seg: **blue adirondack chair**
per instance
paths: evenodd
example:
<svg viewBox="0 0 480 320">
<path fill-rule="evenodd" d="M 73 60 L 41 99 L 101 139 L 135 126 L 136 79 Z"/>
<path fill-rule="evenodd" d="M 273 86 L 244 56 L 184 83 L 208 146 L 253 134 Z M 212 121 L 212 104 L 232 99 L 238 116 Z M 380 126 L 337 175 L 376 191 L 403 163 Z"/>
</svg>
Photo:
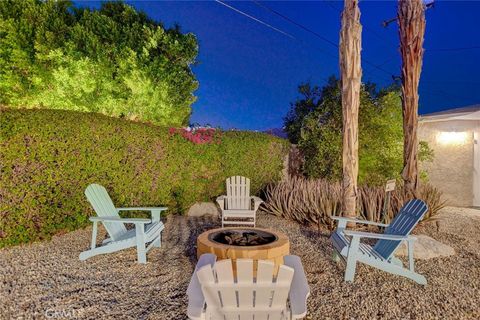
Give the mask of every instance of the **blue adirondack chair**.
<svg viewBox="0 0 480 320">
<path fill-rule="evenodd" d="M 160 220 L 161 211 L 167 210 L 167 207 L 142 207 L 116 208 L 104 187 L 97 184 L 91 184 L 86 189 L 85 194 L 98 216 L 89 218 L 93 223 L 91 249 L 82 252 L 79 256 L 80 260 L 85 260 L 95 255 L 109 253 L 136 246 L 137 248 L 137 261 L 140 263 L 146 263 L 146 254 L 152 247 L 161 247 L 161 232 L 164 228 L 163 224 Z M 118 213 L 121 211 L 150 211 L 152 219 L 138 218 L 121 218 Z M 102 223 L 110 237 L 103 241 L 102 246 L 96 247 L 97 228 L 98 222 Z M 124 224 L 134 224 L 136 228 L 127 230 Z M 151 243 L 147 248 L 146 243 Z"/>
<path fill-rule="evenodd" d="M 335 249 L 334 254 L 334 260 L 337 261 L 342 257 L 346 262 L 345 281 L 353 281 L 356 268 L 356 262 L 358 261 L 390 273 L 406 277 L 420 284 L 427 285 L 426 278 L 414 271 L 413 242 L 417 239 L 410 235 L 411 232 L 427 211 L 429 207 L 421 200 L 415 199 L 407 202 L 395 217 L 390 224 L 385 224 L 362 220 L 340 217 L 332 217 L 332 219 L 338 220 L 338 225 L 336 230 L 332 234 L 330 238 Z M 374 225 L 387 228 L 383 234 L 355 231 L 346 229 L 348 222 Z M 394 252 L 400 245 L 402 241 L 407 241 L 408 247 L 409 269 L 404 268 L 402 262 L 394 256 Z M 367 244 L 359 242 L 361 238 L 369 238 L 378 239 L 376 243 L 373 247 Z"/>
</svg>

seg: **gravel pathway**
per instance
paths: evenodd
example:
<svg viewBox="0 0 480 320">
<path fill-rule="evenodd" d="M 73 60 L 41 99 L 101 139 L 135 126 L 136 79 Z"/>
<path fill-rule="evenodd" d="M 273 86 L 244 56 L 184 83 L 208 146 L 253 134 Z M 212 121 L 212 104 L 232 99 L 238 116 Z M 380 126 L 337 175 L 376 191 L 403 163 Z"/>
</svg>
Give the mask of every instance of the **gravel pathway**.
<svg viewBox="0 0 480 320">
<path fill-rule="evenodd" d="M 89 246 L 91 227 L 55 237 L 50 241 L 0 250 L 0 319 L 185 319 L 187 300 L 185 292 L 196 262 L 194 245 L 196 237 L 205 230 L 218 226 L 218 221 L 210 217 L 200 218 L 189 218 L 171 215 L 166 222 L 161 250 L 156 248 L 149 253 L 147 265 L 137 265 L 135 249 L 124 250 L 113 254 L 98 256 L 84 262 L 78 261 L 78 254 Z M 363 265 L 358 266 L 356 278 L 353 284 L 343 283 L 344 265 L 331 262 L 332 247 L 328 240 L 329 231 L 306 227 L 277 217 L 259 214 L 258 226 L 274 228 L 288 234 L 291 242 L 291 252 L 301 257 L 312 292 L 308 302 L 309 319 L 480 319 L 480 313 L 480 244 L 480 219 L 476 210 L 471 215 L 463 209 L 445 208 L 442 214 L 443 219 L 439 224 L 430 223 L 419 227 L 415 232 L 426 234 L 453 247 L 458 252 L 455 256 L 416 262 L 416 269 L 427 277 L 428 285 L 423 287 L 403 278 L 385 273 Z"/>
</svg>

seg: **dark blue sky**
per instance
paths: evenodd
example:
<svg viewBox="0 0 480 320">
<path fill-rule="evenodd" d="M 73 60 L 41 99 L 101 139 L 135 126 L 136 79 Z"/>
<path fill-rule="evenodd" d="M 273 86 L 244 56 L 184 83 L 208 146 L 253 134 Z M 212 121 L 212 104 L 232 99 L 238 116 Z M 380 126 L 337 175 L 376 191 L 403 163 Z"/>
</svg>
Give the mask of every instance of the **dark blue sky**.
<svg viewBox="0 0 480 320">
<path fill-rule="evenodd" d="M 255 129 L 260 130 L 282 126 L 282 120 L 289 109 L 289 103 L 295 99 L 297 84 L 309 80 L 316 84 L 324 84 L 327 77 L 333 74 L 338 75 L 338 49 L 326 41 L 303 30 L 250 1 L 226 3 L 291 35 L 286 36 L 248 18 L 218 3 L 210 1 L 182 2 L 142 1 L 126 1 L 136 8 L 145 12 L 152 18 L 161 21 L 168 27 L 176 23 L 180 24 L 184 32 L 192 32 L 197 35 L 200 47 L 199 64 L 193 68 L 200 85 L 196 93 L 198 100 L 193 106 L 192 122 L 205 123 L 226 128 Z M 420 114 L 456 107 L 480 103 L 480 26 L 480 2 L 436 1 L 434 8 L 427 10 L 427 21 L 424 62 L 420 88 Z M 362 37 L 363 81 L 371 81 L 383 86 L 391 83 L 391 75 L 399 75 L 400 59 L 398 48 L 398 28 L 395 22 L 385 29 L 381 25 L 382 21 L 396 16 L 396 1 L 360 1 L 361 21 L 364 27 Z M 338 43 L 340 24 L 340 11 L 344 2 L 336 1 L 283 2 L 267 1 L 261 3 L 314 31 L 323 38 L 334 43 Z M 81 5 L 98 6 L 96 2 L 88 2 Z M 477 47 L 469 50 L 450 50 L 450 49 Z"/>
</svg>

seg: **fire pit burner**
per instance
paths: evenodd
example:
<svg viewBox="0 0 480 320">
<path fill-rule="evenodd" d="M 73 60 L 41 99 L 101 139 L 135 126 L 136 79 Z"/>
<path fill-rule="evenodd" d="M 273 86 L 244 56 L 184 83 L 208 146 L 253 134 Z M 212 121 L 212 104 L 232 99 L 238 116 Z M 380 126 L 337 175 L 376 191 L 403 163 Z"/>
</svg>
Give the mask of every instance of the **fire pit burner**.
<svg viewBox="0 0 480 320">
<path fill-rule="evenodd" d="M 271 243 L 277 240 L 277 237 L 272 233 L 260 230 L 250 229 L 231 229 L 227 230 L 221 230 L 216 232 L 209 235 L 209 240 L 228 245 L 241 246 L 255 246 L 267 244 Z"/>
</svg>

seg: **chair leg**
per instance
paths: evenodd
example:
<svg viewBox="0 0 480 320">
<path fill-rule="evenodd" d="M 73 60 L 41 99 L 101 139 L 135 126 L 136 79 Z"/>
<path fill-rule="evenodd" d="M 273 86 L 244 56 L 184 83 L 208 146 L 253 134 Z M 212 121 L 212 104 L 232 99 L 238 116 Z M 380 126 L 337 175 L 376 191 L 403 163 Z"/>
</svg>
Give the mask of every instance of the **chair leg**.
<svg viewBox="0 0 480 320">
<path fill-rule="evenodd" d="M 353 282 L 356 269 L 356 264 L 357 260 L 356 257 L 359 247 L 360 238 L 358 237 L 352 237 L 352 238 L 348 252 L 346 269 L 344 278 L 346 282 L 351 281 L 349 282 Z"/>
<path fill-rule="evenodd" d="M 157 240 L 155 240 L 155 245 L 153 246 L 160 248 L 161 246 L 161 230 L 159 233 L 159 236 Z"/>
<path fill-rule="evenodd" d="M 332 255 L 332 259 L 334 262 L 338 262 L 340 261 L 340 257 L 336 250 L 335 249 Z"/>
<path fill-rule="evenodd" d="M 89 258 L 97 255 L 111 253 L 116 252 L 120 250 L 126 249 L 132 246 L 133 245 L 126 245 L 122 243 L 112 243 L 103 246 L 81 252 L 79 256 L 80 261 L 81 260 L 85 260 Z"/>
<path fill-rule="evenodd" d="M 371 265 L 389 273 L 390 273 L 408 278 L 422 285 L 426 285 L 428 283 L 427 282 L 426 278 L 422 275 L 405 268 L 403 266 L 399 266 L 393 263 L 392 264 L 386 263 L 385 264 L 379 265 Z"/>
<path fill-rule="evenodd" d="M 409 264 L 409 268 L 411 272 L 414 272 L 414 252 L 413 254 L 414 249 L 414 245 L 413 241 L 408 241 L 408 250 Z"/>
<path fill-rule="evenodd" d="M 98 221 L 94 221 L 93 224 L 92 236 L 91 243 L 91 249 L 95 249 L 96 245 L 97 230 L 98 226 Z"/>
<path fill-rule="evenodd" d="M 427 285 L 427 281 L 426 279 L 423 275 L 413 272 L 412 273 L 412 274 L 408 276 L 407 277 L 411 279 L 421 285 Z"/>
<path fill-rule="evenodd" d="M 136 234 L 137 254 L 137 259 L 138 263 L 146 264 L 146 251 L 145 242 L 144 225 L 142 224 L 136 224 L 135 228 L 136 230 Z"/>
</svg>

